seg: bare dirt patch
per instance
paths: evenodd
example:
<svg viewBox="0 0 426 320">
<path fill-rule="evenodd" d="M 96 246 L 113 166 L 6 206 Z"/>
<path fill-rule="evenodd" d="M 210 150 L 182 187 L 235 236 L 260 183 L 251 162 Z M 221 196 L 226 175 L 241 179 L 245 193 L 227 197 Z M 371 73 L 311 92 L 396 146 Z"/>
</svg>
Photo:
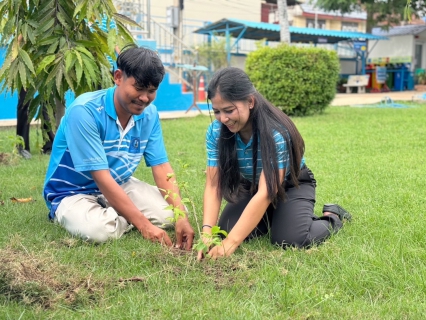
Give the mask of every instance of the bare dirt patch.
<svg viewBox="0 0 426 320">
<path fill-rule="evenodd" d="M 6 165 L 10 164 L 10 163 L 12 159 L 11 154 L 7 153 L 0 153 L 0 164 L 2 164 Z"/>
<path fill-rule="evenodd" d="M 67 305 L 72 308 L 76 308 L 80 305 L 84 305 L 93 303 L 99 300 L 103 293 L 105 288 L 105 284 L 99 281 L 92 279 L 91 275 L 87 277 L 83 277 L 69 267 L 57 263 L 50 257 L 35 256 L 35 254 L 22 251 L 9 247 L 0 249 L 0 295 L 6 296 L 6 299 L 18 301 L 28 305 L 36 305 L 46 309 L 53 308 L 58 304 Z"/>
</svg>

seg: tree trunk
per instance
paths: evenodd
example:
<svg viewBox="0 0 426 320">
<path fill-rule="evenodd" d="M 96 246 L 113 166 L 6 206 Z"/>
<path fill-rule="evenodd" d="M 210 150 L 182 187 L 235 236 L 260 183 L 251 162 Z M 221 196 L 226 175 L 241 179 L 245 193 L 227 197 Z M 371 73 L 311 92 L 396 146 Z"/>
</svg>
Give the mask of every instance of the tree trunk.
<svg viewBox="0 0 426 320">
<path fill-rule="evenodd" d="M 372 33 L 372 30 L 375 24 L 374 13 L 374 6 L 372 5 L 367 4 L 365 7 L 365 9 L 367 12 L 366 29 L 366 33 Z"/>
<path fill-rule="evenodd" d="M 280 33 L 280 41 L 284 43 L 290 43 L 290 35 L 288 17 L 287 3 L 286 0 L 277 0 L 278 10 L 279 15 Z"/>
<path fill-rule="evenodd" d="M 61 120 L 64 115 L 65 111 L 65 106 L 59 99 L 55 98 L 56 107 L 55 112 L 55 117 L 56 127 L 54 131 L 56 132 L 56 130 L 59 126 Z"/>
</svg>

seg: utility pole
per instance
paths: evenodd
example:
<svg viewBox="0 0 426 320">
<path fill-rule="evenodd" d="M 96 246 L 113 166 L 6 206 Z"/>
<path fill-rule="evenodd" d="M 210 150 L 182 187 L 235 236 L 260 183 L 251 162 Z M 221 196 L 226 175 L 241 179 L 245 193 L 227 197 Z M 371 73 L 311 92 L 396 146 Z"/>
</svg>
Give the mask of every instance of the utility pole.
<svg viewBox="0 0 426 320">
<path fill-rule="evenodd" d="M 287 0 L 277 0 L 278 12 L 279 16 L 280 32 L 280 41 L 286 43 L 290 44 L 290 37 L 289 26 L 288 17 Z"/>
<path fill-rule="evenodd" d="M 178 39 L 182 40 L 183 32 L 183 0 L 174 0 L 174 7 L 176 7 L 178 12 L 178 24 L 176 28 L 174 28 L 174 34 Z M 176 40 L 174 42 L 174 47 L 176 60 L 178 63 L 182 63 L 182 49 L 181 42 Z"/>
<path fill-rule="evenodd" d="M 150 39 L 151 39 L 151 5 L 150 0 L 147 0 L 147 32 L 147 38 Z"/>
</svg>

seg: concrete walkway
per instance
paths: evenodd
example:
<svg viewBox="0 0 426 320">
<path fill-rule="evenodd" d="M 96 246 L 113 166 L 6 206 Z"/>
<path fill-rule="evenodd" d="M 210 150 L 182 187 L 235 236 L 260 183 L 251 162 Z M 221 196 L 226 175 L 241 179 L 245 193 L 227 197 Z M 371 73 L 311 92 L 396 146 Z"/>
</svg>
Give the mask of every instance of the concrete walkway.
<svg viewBox="0 0 426 320">
<path fill-rule="evenodd" d="M 364 104 L 372 104 L 380 102 L 383 98 L 388 97 L 395 101 L 412 101 L 414 97 L 422 95 L 426 93 L 422 92 L 414 91 L 402 91 L 400 92 L 372 93 L 359 94 L 355 93 L 351 94 L 344 94 L 346 93 L 337 94 L 331 104 L 331 106 L 346 106 Z M 160 119 L 172 119 L 186 117 L 192 117 L 196 116 L 200 114 L 198 110 L 193 109 L 186 113 L 185 111 L 181 111 L 159 112 L 160 116 Z M 11 127 L 16 126 L 16 120 L 0 120 L 0 127 Z M 203 111 L 203 115 L 209 115 L 208 111 Z M 33 122 L 32 124 L 37 124 L 37 122 Z"/>
<path fill-rule="evenodd" d="M 370 93 L 360 94 L 355 93 L 351 94 L 347 94 L 343 93 L 337 94 L 331 104 L 333 106 L 346 106 L 364 104 L 372 104 L 380 102 L 384 97 L 390 97 L 394 101 L 412 101 L 414 97 L 425 94 L 424 92 L 412 91 L 401 91 L 397 92 Z"/>
</svg>

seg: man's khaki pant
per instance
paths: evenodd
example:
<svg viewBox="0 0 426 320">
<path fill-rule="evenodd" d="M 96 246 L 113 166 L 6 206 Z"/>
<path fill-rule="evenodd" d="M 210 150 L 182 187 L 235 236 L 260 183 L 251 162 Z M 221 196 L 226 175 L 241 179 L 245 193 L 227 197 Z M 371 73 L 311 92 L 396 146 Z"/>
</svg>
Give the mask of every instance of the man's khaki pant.
<svg viewBox="0 0 426 320">
<path fill-rule="evenodd" d="M 106 199 L 101 195 L 76 194 L 63 199 L 57 209 L 55 220 L 73 235 L 78 236 L 87 241 L 100 242 L 104 242 L 111 238 L 118 239 L 127 231 L 134 227 L 127 222 L 125 218 L 121 216 L 111 207 Z M 173 227 L 168 218 L 173 218 L 173 214 L 172 210 L 164 210 L 169 204 L 167 203 L 157 187 L 148 184 L 133 177 L 128 181 L 120 186 L 136 206 L 152 224 L 162 228 Z M 107 207 L 101 206 L 98 202 L 98 196 L 104 199 Z"/>
</svg>

